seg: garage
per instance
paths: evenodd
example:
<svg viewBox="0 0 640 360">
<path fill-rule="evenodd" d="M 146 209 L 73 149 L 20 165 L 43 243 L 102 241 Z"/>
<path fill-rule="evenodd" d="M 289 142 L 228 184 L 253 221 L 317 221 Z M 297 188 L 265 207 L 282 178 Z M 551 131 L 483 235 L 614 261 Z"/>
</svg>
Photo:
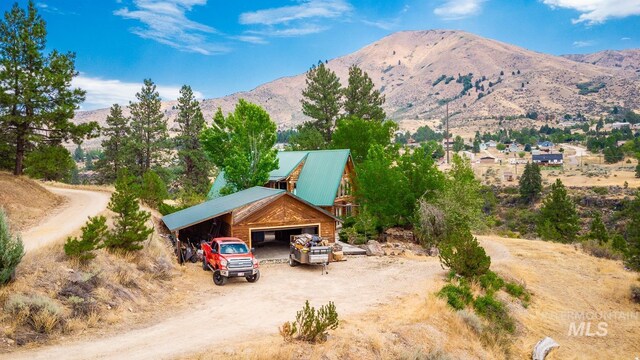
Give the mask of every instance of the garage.
<svg viewBox="0 0 640 360">
<path fill-rule="evenodd" d="M 229 195 L 216 198 L 186 209 L 164 216 L 162 221 L 178 242 L 192 244 L 198 249 L 200 241 L 223 236 L 236 237 L 246 242 L 249 247 L 278 246 L 287 246 L 291 235 L 309 233 L 319 235 L 331 242 L 336 241 L 336 225 L 340 220 L 330 213 L 284 190 L 261 187 L 254 187 Z"/>
</svg>

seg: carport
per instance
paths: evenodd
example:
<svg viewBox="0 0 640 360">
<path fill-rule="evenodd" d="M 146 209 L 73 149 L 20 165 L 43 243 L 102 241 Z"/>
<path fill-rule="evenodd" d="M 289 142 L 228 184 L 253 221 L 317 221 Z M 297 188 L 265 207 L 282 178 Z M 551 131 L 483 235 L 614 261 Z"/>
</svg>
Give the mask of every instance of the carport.
<svg viewBox="0 0 640 360">
<path fill-rule="evenodd" d="M 202 240 L 208 240 L 213 237 L 226 236 L 236 237 L 246 242 L 249 247 L 260 247 L 269 244 L 283 244 L 288 249 L 289 236 L 305 233 L 318 234 L 331 242 L 335 242 L 336 224 L 340 220 L 325 210 L 315 206 L 284 190 L 261 187 L 254 187 L 233 194 L 207 201 L 201 204 L 167 215 L 162 218 L 165 225 L 178 241 L 187 241 L 198 244 Z"/>
</svg>

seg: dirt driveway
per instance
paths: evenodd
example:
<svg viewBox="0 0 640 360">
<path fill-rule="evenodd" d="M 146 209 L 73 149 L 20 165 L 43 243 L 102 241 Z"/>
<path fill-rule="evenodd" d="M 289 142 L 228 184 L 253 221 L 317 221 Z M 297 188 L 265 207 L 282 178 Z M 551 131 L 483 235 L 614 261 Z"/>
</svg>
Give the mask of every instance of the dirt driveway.
<svg viewBox="0 0 640 360">
<path fill-rule="evenodd" d="M 26 253 L 30 251 L 47 244 L 61 239 L 76 231 L 84 225 L 88 217 L 97 215 L 106 209 L 111 194 L 106 192 L 72 189 L 45 186 L 46 189 L 54 194 L 62 196 L 68 199 L 66 203 L 59 208 L 54 209 L 52 213 L 36 226 L 31 227 L 21 234 L 24 244 Z"/>
<path fill-rule="evenodd" d="M 249 284 L 243 279 L 234 279 L 221 288 L 213 284 L 210 273 L 197 269 L 197 265 L 191 265 L 184 276 L 196 276 L 205 290 L 199 294 L 203 298 L 190 309 L 181 312 L 161 322 L 113 336 L 85 340 L 4 355 L 13 359 L 114 359 L 118 358 L 145 359 L 173 358 L 186 355 L 219 344 L 223 346 L 229 342 L 246 340 L 264 333 L 277 333 L 277 327 L 287 320 L 292 320 L 307 298 L 314 307 L 334 301 L 341 316 L 362 312 L 375 305 L 389 302 L 401 295 L 424 293 L 424 289 L 444 274 L 436 258 L 422 258 L 418 260 L 385 257 L 381 258 L 353 257 L 344 262 L 330 264 L 328 275 L 322 275 L 319 267 L 301 267 L 291 268 L 286 264 L 274 264 L 262 266 L 262 278 L 256 284 Z"/>
</svg>

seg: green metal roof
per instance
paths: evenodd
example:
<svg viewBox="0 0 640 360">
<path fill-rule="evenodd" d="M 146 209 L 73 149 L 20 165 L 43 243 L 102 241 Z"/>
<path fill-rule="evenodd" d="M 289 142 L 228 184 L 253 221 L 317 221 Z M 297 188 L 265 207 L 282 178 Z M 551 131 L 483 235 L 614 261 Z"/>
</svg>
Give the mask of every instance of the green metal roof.
<svg viewBox="0 0 640 360">
<path fill-rule="evenodd" d="M 274 170 L 270 172 L 270 181 L 277 181 L 285 178 L 289 176 L 304 159 L 307 155 L 309 151 L 280 151 L 277 155 L 279 162 L 279 168 Z"/>
<path fill-rule="evenodd" d="M 333 206 L 344 169 L 350 155 L 350 150 L 346 149 L 336 150 L 292 151 L 278 151 L 279 168 L 270 172 L 270 181 L 276 181 L 288 177 L 303 160 L 305 162 L 296 186 L 295 195 L 316 206 Z M 226 184 L 224 177 L 224 172 L 221 171 L 214 182 L 208 195 L 208 199 L 220 198 L 220 191 Z"/>
<path fill-rule="evenodd" d="M 213 199 L 192 207 L 164 216 L 162 220 L 170 231 L 176 231 L 207 220 L 230 212 L 238 208 L 257 201 L 276 195 L 284 193 L 286 190 L 273 189 L 257 186 L 233 194 Z"/>
<path fill-rule="evenodd" d="M 342 150 L 331 150 L 309 151 L 296 186 L 296 190 L 295 195 L 317 206 L 333 206 L 342 177 L 344 169 L 347 163 L 350 153 L 348 149 Z"/>
</svg>

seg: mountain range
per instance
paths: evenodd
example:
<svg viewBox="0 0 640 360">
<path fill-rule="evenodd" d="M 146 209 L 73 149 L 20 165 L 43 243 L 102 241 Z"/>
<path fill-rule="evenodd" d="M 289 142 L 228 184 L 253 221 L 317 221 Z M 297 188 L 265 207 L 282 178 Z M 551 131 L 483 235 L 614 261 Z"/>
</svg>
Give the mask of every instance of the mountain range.
<svg viewBox="0 0 640 360">
<path fill-rule="evenodd" d="M 342 83 L 346 85 L 349 66 L 355 64 L 367 72 L 386 99 L 384 107 L 389 118 L 397 121 L 430 120 L 443 118 L 447 103 L 453 127 L 458 121 L 509 116 L 518 116 L 534 112 L 541 116 L 557 120 L 565 114 L 581 114 L 595 116 L 608 112 L 614 105 L 636 110 L 640 108 L 640 49 L 615 51 L 611 50 L 591 54 L 556 56 L 537 52 L 513 45 L 481 37 L 467 32 L 446 30 L 396 32 L 349 55 L 329 60 L 326 65 L 339 76 Z M 249 91 L 235 93 L 224 97 L 202 100 L 201 105 L 206 119 L 211 119 L 218 106 L 226 113 L 230 112 L 240 98 L 259 104 L 267 110 L 280 129 L 290 128 L 309 119 L 302 113 L 300 101 L 306 78 L 304 73 L 294 76 L 281 78 L 259 86 Z M 110 109 L 77 112 L 76 122 L 95 121 L 103 124 Z M 175 101 L 166 101 L 162 107 L 172 128 L 177 114 Z"/>
</svg>

